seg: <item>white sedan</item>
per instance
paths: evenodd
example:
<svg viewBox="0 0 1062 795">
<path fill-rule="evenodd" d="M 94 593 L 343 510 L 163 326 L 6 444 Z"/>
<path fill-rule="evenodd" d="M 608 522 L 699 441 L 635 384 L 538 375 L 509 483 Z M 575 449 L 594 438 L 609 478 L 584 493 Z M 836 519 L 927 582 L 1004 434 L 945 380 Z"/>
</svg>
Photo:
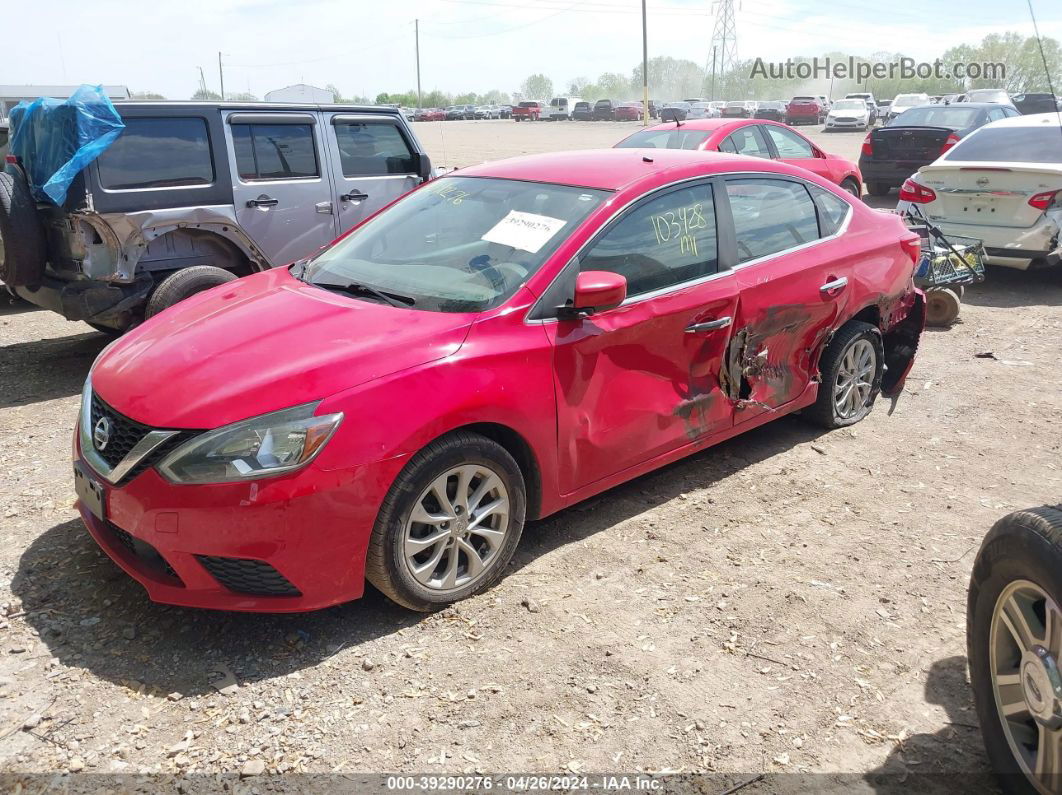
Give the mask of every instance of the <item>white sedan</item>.
<svg viewBox="0 0 1062 795">
<path fill-rule="evenodd" d="M 825 130 L 829 131 L 841 129 L 853 129 L 865 131 L 870 126 L 871 112 L 864 99 L 843 99 L 834 102 L 827 115 L 825 123 Z"/>
<path fill-rule="evenodd" d="M 1008 118 L 983 126 L 966 137 L 931 164 L 922 167 L 901 186 L 897 211 L 904 212 L 917 208 L 944 232 L 983 240 L 988 263 L 1021 269 L 1058 265 L 1062 258 L 1062 122 L 1059 114 L 1046 113 Z"/>
</svg>

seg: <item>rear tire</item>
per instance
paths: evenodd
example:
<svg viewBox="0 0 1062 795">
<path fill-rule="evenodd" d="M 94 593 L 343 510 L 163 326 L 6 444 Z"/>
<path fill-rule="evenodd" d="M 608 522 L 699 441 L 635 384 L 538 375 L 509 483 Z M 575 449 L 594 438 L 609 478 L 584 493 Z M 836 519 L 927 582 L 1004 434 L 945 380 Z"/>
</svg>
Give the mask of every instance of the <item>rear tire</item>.
<svg viewBox="0 0 1062 795">
<path fill-rule="evenodd" d="M 381 505 L 366 552 L 365 577 L 378 589 L 401 606 L 424 612 L 434 611 L 476 594 L 496 582 L 503 574 L 519 542 L 526 511 L 526 492 L 523 476 L 515 460 L 500 444 L 478 434 L 459 431 L 436 440 L 415 455 L 400 473 Z M 487 499 L 504 503 L 505 513 L 499 511 L 474 520 Z M 484 479 L 461 481 L 461 470 L 481 472 Z M 481 485 L 492 482 L 496 485 L 481 495 L 477 503 L 472 500 Z M 434 485 L 441 482 L 447 501 L 435 497 Z M 476 524 L 487 533 L 500 533 L 493 540 L 476 533 Z M 471 555 L 476 555 L 483 570 L 475 575 Z M 439 540 L 430 544 L 425 541 L 438 534 Z M 452 568 L 453 582 L 447 580 Z M 464 560 L 464 574 L 459 568 Z M 485 527 L 491 521 L 493 530 Z M 412 569 L 422 567 L 415 575 Z"/>
<path fill-rule="evenodd" d="M 884 353 L 881 335 L 876 326 L 860 321 L 851 321 L 838 330 L 825 349 L 820 360 L 821 381 L 816 402 L 803 413 L 807 419 L 827 429 L 833 429 L 850 426 L 864 419 L 870 412 L 880 390 L 883 371 Z M 850 396 L 851 403 L 845 404 L 845 396 Z"/>
<path fill-rule="evenodd" d="M 960 314 L 961 308 L 961 301 L 958 293 L 949 288 L 932 288 L 926 291 L 926 325 L 936 327 L 947 327 L 953 324 Z"/>
<path fill-rule="evenodd" d="M 846 178 L 840 183 L 840 187 L 851 194 L 858 199 L 862 199 L 862 185 L 853 178 Z"/>
<path fill-rule="evenodd" d="M 43 228 L 38 220 L 35 202 L 32 197 L 26 177 L 20 168 L 14 167 L 0 174 L 0 280 L 9 286 L 38 286 L 43 276 L 46 251 Z"/>
<path fill-rule="evenodd" d="M 214 266 L 202 265 L 182 269 L 165 278 L 155 289 L 149 298 L 145 312 L 145 319 L 150 318 L 168 308 L 199 292 L 233 281 L 237 278 L 233 273 Z"/>
<path fill-rule="evenodd" d="M 868 193 L 873 196 L 882 197 L 888 195 L 891 189 L 886 183 L 876 182 L 868 182 L 867 187 Z"/>
</svg>

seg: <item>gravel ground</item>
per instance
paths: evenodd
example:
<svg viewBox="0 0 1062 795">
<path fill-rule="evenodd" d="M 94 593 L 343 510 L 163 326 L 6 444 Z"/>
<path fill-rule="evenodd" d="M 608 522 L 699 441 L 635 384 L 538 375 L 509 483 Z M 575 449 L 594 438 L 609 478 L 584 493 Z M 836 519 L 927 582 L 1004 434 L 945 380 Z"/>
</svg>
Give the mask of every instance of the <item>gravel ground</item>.
<svg viewBox="0 0 1062 795">
<path fill-rule="evenodd" d="M 159 606 L 97 550 L 73 511 L 70 441 L 82 379 L 107 339 L 85 326 L 18 304 L 0 310 L 0 457 L 7 473 L 0 512 L 0 769 L 15 777 L 56 771 L 239 774 L 259 783 L 278 772 L 716 771 L 736 777 L 765 770 L 852 774 L 871 788 L 878 773 L 984 773 L 986 766 L 968 690 L 964 652 L 965 589 L 975 549 L 990 524 L 1007 511 L 1060 499 L 1062 278 L 992 269 L 986 284 L 967 290 L 961 323 L 947 331 L 928 331 L 905 394 L 852 429 L 826 433 L 787 417 L 528 527 L 508 576 L 491 591 L 434 616 L 410 614 L 372 591 L 361 601 L 311 614 L 284 616 L 227 614 Z M 453 165 L 532 150 L 609 145 L 634 124 L 467 122 L 416 125 L 437 164 Z M 832 151 L 855 153 L 862 135 L 819 136 Z"/>
</svg>

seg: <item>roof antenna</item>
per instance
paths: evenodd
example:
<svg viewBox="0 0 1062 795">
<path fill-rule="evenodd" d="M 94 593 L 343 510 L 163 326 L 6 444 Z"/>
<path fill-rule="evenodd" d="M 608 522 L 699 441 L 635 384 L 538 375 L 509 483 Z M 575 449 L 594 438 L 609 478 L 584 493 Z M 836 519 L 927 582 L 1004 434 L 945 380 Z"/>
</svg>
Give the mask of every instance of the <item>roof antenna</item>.
<svg viewBox="0 0 1062 795">
<path fill-rule="evenodd" d="M 1029 11 L 1045 71 L 1049 91 L 1057 106 L 1058 97 L 1055 93 L 1051 75 L 1043 46 L 1042 39 L 1039 33 L 1038 27 L 1032 5 L 1032 0 L 1027 0 Z M 1056 110 L 1060 123 L 1060 133 L 1062 133 L 1062 110 Z"/>
</svg>

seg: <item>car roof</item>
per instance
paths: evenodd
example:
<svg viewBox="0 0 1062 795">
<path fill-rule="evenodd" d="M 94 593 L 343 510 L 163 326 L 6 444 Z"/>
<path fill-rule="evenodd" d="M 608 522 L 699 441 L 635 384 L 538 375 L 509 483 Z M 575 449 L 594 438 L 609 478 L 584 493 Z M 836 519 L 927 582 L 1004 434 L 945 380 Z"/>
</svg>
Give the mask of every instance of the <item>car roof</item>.
<svg viewBox="0 0 1062 795">
<path fill-rule="evenodd" d="M 120 109 L 128 108 L 172 109 L 186 111 L 198 109 L 269 110 L 317 111 L 401 114 L 399 107 L 370 105 L 260 102 L 206 101 L 122 101 L 112 103 Z"/>
<path fill-rule="evenodd" d="M 994 128 L 1003 127 L 1035 127 L 1044 125 L 1051 126 L 1062 126 L 1062 112 L 1055 111 L 1043 113 L 1015 116 L 992 122 L 989 126 Z M 968 103 L 959 103 L 963 105 Z"/>
<path fill-rule="evenodd" d="M 448 176 L 490 177 L 617 191 L 632 186 L 641 181 L 653 181 L 665 172 L 677 179 L 734 171 L 762 170 L 801 176 L 801 170 L 776 161 L 753 157 L 695 150 L 663 149 L 613 148 L 609 149 L 557 152 L 529 155 L 490 162 L 451 172 Z"/>
</svg>

